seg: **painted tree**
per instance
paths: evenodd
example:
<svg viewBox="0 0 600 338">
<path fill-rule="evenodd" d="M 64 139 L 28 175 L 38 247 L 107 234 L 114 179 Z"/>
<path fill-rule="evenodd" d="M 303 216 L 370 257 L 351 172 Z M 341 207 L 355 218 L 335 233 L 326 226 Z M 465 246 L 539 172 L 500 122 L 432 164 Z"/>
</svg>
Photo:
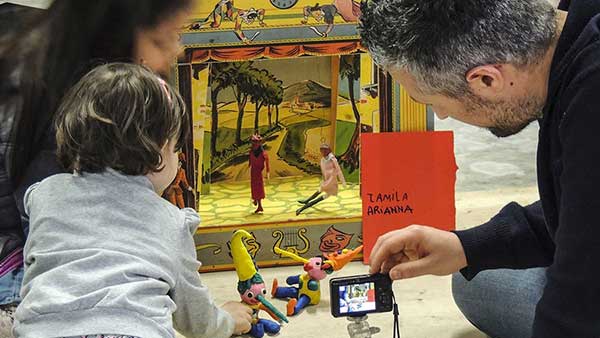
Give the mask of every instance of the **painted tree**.
<svg viewBox="0 0 600 338">
<path fill-rule="evenodd" d="M 278 125 L 279 121 L 279 106 L 283 100 L 283 81 L 279 80 L 273 77 L 269 83 L 269 87 L 267 89 L 268 119 L 269 123 L 269 127 L 272 127 L 273 123 L 272 122 L 272 107 L 275 107 L 276 111 L 276 119 L 275 124 Z"/>
<path fill-rule="evenodd" d="M 278 84 L 277 89 L 275 96 L 275 100 L 273 102 L 274 107 L 275 105 L 276 113 L 276 125 L 279 125 L 279 105 L 283 102 L 284 92 L 283 82 L 280 80 L 278 80 Z"/>
<path fill-rule="evenodd" d="M 255 86 L 251 98 L 251 102 L 255 104 L 255 112 L 254 129 L 256 130 L 259 128 L 260 112 L 262 108 L 267 107 L 268 111 L 268 120 L 269 128 L 273 127 L 272 116 L 272 106 L 281 104 L 283 100 L 283 82 L 277 79 L 274 75 L 263 69 L 256 71 L 253 75 Z"/>
<path fill-rule="evenodd" d="M 210 65 L 210 73 L 209 80 L 211 103 L 211 138 L 210 149 L 212 158 L 214 158 L 217 153 L 217 135 L 219 118 L 218 109 L 218 96 L 220 92 L 233 84 L 233 70 L 231 64 L 227 63 L 214 63 Z"/>
<path fill-rule="evenodd" d="M 342 79 L 347 79 L 348 83 L 349 97 L 352 106 L 353 112 L 356 122 L 353 134 L 347 150 L 340 156 L 340 163 L 349 170 L 350 173 L 359 168 L 360 144 L 361 118 L 360 113 L 356 104 L 356 100 L 354 91 L 355 87 L 355 81 L 360 78 L 360 56 L 355 54 L 351 55 L 347 55 L 340 58 L 340 75 Z"/>
<path fill-rule="evenodd" d="M 263 69 L 264 70 L 257 70 L 252 73 L 254 86 L 253 87 L 251 98 L 251 102 L 255 105 L 255 110 L 254 129 L 257 130 L 259 129 L 259 123 L 260 111 L 263 106 L 268 103 L 268 89 L 271 84 L 270 84 L 272 76 L 271 77 L 268 71 Z"/>
<path fill-rule="evenodd" d="M 235 142 L 236 145 L 242 145 L 241 132 L 243 123 L 244 111 L 246 105 L 255 85 L 254 82 L 254 73 L 256 70 L 250 61 L 246 61 L 244 62 L 237 62 L 231 63 L 233 75 L 233 85 L 230 87 L 233 89 L 237 104 L 238 110 L 238 114 L 236 127 Z"/>
</svg>

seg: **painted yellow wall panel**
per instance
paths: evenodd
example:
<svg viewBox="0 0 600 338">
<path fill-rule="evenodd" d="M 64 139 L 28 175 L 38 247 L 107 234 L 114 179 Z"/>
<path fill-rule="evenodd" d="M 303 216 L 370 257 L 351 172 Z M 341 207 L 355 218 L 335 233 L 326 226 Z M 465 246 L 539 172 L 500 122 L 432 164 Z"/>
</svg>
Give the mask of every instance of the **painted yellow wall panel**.
<svg viewBox="0 0 600 338">
<path fill-rule="evenodd" d="M 365 53 L 360 55 L 361 58 L 360 69 L 361 70 L 360 79 L 361 86 L 371 84 L 373 77 L 373 62 L 369 54 Z"/>
<path fill-rule="evenodd" d="M 418 103 L 411 99 L 407 92 L 400 86 L 400 131 L 427 131 L 427 123 L 426 106 L 422 104 Z"/>
<path fill-rule="evenodd" d="M 209 69 L 208 67 L 198 73 L 198 80 L 191 80 L 193 97 L 192 102 L 192 109 L 193 125 L 192 130 L 194 147 L 197 151 L 198 158 L 196 163 L 203 163 L 204 149 L 204 134 L 207 127 L 210 131 L 210 119 L 206 116 L 210 113 L 210 109 L 207 104 L 207 94 Z M 197 185 L 196 187 L 197 191 L 201 191 L 202 187 L 202 171 L 198 169 L 198 175 L 196 179 Z"/>
</svg>

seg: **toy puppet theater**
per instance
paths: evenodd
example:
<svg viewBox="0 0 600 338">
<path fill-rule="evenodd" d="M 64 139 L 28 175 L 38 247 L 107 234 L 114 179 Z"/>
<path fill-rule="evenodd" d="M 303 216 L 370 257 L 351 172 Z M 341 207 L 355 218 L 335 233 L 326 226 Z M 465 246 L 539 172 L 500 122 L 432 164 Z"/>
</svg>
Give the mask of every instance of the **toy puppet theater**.
<svg viewBox="0 0 600 338">
<path fill-rule="evenodd" d="M 389 76 L 376 67 L 360 43 L 357 31 L 357 18 L 360 12 L 359 2 L 351 0 L 314 1 L 310 0 L 213 0 L 200 2 L 182 35 L 185 50 L 176 67 L 176 83 L 192 114 L 193 140 L 180 156 L 181 170 L 169 193 L 173 203 L 195 207 L 201 215 L 202 224 L 196 236 L 198 255 L 204 270 L 232 269 L 229 240 L 233 231 L 240 228 L 248 230 L 254 237 L 244 241 L 259 266 L 287 264 L 293 262 L 275 253 L 277 247 L 306 257 L 362 245 L 361 223 L 360 134 L 399 131 L 421 131 L 432 129 L 432 115 L 421 105 L 414 103 Z M 328 173 L 328 187 L 322 187 L 321 182 Z"/>
</svg>

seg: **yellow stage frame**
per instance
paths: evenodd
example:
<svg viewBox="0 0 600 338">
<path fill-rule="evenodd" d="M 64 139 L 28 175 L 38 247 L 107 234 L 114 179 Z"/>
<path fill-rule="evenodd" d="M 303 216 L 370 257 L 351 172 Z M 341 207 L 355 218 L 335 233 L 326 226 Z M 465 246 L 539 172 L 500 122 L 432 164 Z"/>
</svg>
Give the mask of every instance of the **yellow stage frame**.
<svg viewBox="0 0 600 338">
<path fill-rule="evenodd" d="M 206 192 L 201 190 L 202 170 L 198 168 L 203 162 L 202 151 L 194 152 L 194 148 L 203 150 L 207 100 L 206 89 L 203 95 L 195 96 L 192 81 L 193 68 L 205 62 L 222 62 L 239 61 L 239 57 L 228 59 L 226 55 L 255 55 L 243 59 L 261 60 L 280 57 L 276 51 L 298 49 L 294 57 L 310 55 L 332 56 L 332 67 L 335 68 L 340 55 L 352 53 L 364 54 L 356 28 L 356 21 L 348 17 L 335 16 L 332 29 L 326 37 L 316 36 L 315 32 L 324 32 L 329 28 L 328 24 L 310 17 L 303 23 L 303 8 L 316 5 L 314 0 L 299 0 L 293 8 L 281 10 L 274 8 L 268 0 L 236 0 L 232 11 L 216 16 L 216 21 L 220 21 L 218 27 L 212 27 L 215 18 L 211 13 L 219 8 L 218 0 L 200 2 L 190 19 L 190 26 L 182 32 L 182 39 L 185 49 L 184 55 L 178 60 L 175 75 L 181 94 L 192 111 L 193 143 L 185 149 L 188 154 L 197 154 L 186 168 L 189 173 L 197 172 L 191 180 L 199 195 Z M 348 247 L 355 247 L 362 244 L 361 215 L 353 215 L 347 218 L 322 218 L 263 223 L 257 222 L 219 226 L 204 223 L 195 236 L 199 258 L 204 264 L 201 271 L 233 270 L 227 244 L 233 231 L 242 227 L 254 235 L 253 242 L 246 244 L 260 267 L 298 264 L 280 256 L 273 251 L 275 247 L 295 251 L 307 257 L 319 254 L 326 237 L 333 233 L 350 240 L 343 242 Z M 365 58 L 361 58 L 361 77 L 374 77 L 377 82 L 379 96 L 378 109 L 373 111 L 373 132 L 427 131 L 433 129 L 433 115 L 424 106 L 413 101 L 401 87 L 393 81 L 390 75 L 380 70 Z M 264 10 L 262 19 L 239 24 L 242 11 L 251 9 Z M 327 44 L 341 48 L 334 54 L 319 54 L 319 48 Z M 208 85 L 207 74 L 199 82 Z M 351 2 L 355 0 L 345 0 L 328 5 Z M 192 30 L 193 23 L 199 23 L 196 28 Z M 245 41 L 240 36 L 253 38 Z M 332 106 L 332 117 L 337 108 Z M 220 2 L 234 4 L 233 0 Z M 202 24 L 205 18 L 210 19 Z"/>
</svg>

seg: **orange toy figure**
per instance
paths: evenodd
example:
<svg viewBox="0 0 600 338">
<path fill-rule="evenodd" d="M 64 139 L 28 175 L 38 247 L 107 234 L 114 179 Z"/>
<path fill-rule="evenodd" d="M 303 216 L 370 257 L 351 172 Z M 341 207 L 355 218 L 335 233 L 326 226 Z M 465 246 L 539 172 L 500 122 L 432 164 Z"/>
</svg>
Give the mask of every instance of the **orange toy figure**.
<svg viewBox="0 0 600 338">
<path fill-rule="evenodd" d="M 258 207 L 256 208 L 255 213 L 263 212 L 262 201 L 265 197 L 264 181 L 262 173 L 266 166 L 267 178 L 269 178 L 270 174 L 269 160 L 267 152 L 264 149 L 262 145 L 262 137 L 256 132 L 251 139 L 252 147 L 249 153 L 249 165 L 251 173 L 250 177 L 251 179 L 251 192 L 253 204 Z"/>
<path fill-rule="evenodd" d="M 187 180 L 186 173 L 182 166 L 185 161 L 185 154 L 181 153 L 179 155 L 179 160 L 178 171 L 176 177 L 169 187 L 165 191 L 164 195 L 172 204 L 177 206 L 181 209 L 185 207 L 185 204 L 183 196 L 183 191 L 182 186 L 188 191 L 193 192 L 193 188 L 189 184 Z"/>
</svg>

